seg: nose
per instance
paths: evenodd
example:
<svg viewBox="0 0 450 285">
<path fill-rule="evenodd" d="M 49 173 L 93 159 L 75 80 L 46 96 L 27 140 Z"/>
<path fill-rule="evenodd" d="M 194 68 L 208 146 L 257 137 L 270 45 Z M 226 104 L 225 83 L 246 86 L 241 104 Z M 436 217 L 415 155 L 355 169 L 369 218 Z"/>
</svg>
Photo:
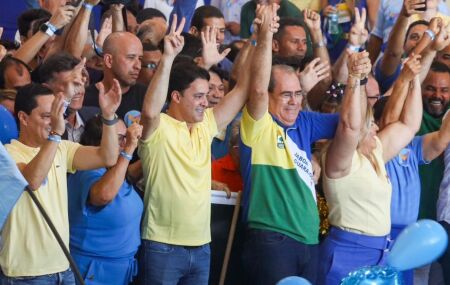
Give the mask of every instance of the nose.
<svg viewBox="0 0 450 285">
<path fill-rule="evenodd" d="M 138 71 L 142 70 L 141 69 L 141 61 L 140 59 L 136 59 L 133 64 L 133 68 Z"/>
<path fill-rule="evenodd" d="M 208 101 L 206 96 L 203 96 L 201 102 L 200 101 L 200 106 L 204 107 L 205 109 L 208 105 Z"/>
</svg>

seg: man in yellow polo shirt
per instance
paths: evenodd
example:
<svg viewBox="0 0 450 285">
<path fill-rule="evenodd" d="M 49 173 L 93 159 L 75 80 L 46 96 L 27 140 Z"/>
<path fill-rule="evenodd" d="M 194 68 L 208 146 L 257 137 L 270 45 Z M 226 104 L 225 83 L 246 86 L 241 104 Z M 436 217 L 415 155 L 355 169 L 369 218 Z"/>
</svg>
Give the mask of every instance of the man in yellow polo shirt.
<svg viewBox="0 0 450 285">
<path fill-rule="evenodd" d="M 164 54 L 147 92 L 141 116 L 143 131 L 139 152 L 146 180 L 145 203 L 146 210 L 142 227 L 142 252 L 139 265 L 142 284 L 193 284 L 197 285 L 208 284 L 210 260 L 210 210 L 211 166 L 211 143 L 218 130 L 226 127 L 241 109 L 247 99 L 248 79 L 248 72 L 243 72 L 234 89 L 228 93 L 220 103 L 213 108 L 208 108 L 207 96 L 209 89 L 209 72 L 191 63 L 179 63 L 172 66 L 175 57 L 183 49 L 184 39 L 180 34 L 184 25 L 184 18 L 178 28 L 175 17 L 170 34 L 164 38 Z M 220 58 L 215 41 L 215 30 L 211 33 L 206 32 L 204 38 L 204 48 L 209 48 Z M 160 113 L 166 99 L 166 93 L 169 104 L 167 114 Z M 265 20 L 270 22 L 273 17 L 270 11 Z"/>
<path fill-rule="evenodd" d="M 117 119 L 115 112 L 120 104 L 121 94 L 118 81 L 108 93 L 100 92 L 100 103 L 103 121 L 103 135 L 101 147 L 92 147 L 82 146 L 77 143 L 61 140 L 61 136 L 65 129 L 63 98 L 63 94 L 59 93 L 54 97 L 52 90 L 41 85 L 32 83 L 21 88 L 18 92 L 15 104 L 15 113 L 20 125 L 20 132 L 18 140 L 12 140 L 10 145 L 6 145 L 7 150 L 16 163 L 19 169 L 52 221 L 67 247 L 69 243 L 69 229 L 66 172 L 73 172 L 77 169 L 91 169 L 115 165 L 119 153 L 115 123 Z M 38 209 L 28 194 L 24 193 L 19 199 L 10 214 L 2 230 L 1 237 L 3 245 L 0 251 L 0 284 L 28 284 L 32 285 L 51 284 L 75 284 L 74 276 L 69 268 L 69 264 Z"/>
</svg>

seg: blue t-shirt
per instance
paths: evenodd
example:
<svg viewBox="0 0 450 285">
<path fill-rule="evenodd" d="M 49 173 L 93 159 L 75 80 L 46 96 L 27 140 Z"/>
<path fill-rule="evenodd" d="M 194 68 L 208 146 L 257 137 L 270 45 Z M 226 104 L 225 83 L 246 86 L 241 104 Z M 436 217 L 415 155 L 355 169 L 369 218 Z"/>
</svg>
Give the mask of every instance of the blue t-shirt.
<svg viewBox="0 0 450 285">
<path fill-rule="evenodd" d="M 419 173 L 419 165 L 430 163 L 424 160 L 422 151 L 423 145 L 423 136 L 416 136 L 411 143 L 401 150 L 398 155 L 386 163 L 386 169 L 392 185 L 391 216 L 391 225 L 407 225 L 416 221 L 418 216 L 420 200 L 421 183 Z"/>
<path fill-rule="evenodd" d="M 143 202 L 130 184 L 125 181 L 114 199 L 108 204 L 102 207 L 91 206 L 88 202 L 90 189 L 94 183 L 98 181 L 106 172 L 105 167 L 100 169 L 85 171 L 79 171 L 68 177 L 69 218 L 70 226 L 70 250 L 77 254 L 95 257 L 116 258 L 125 258 L 134 256 L 140 244 L 140 223 L 143 210 Z"/>
</svg>

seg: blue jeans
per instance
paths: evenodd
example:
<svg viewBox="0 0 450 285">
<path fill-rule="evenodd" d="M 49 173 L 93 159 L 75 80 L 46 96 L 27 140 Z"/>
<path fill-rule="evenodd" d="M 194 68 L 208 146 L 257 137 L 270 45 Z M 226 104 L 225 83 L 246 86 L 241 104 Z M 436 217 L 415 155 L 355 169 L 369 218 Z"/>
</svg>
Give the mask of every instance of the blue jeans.
<svg viewBox="0 0 450 285">
<path fill-rule="evenodd" d="M 245 241 L 243 255 L 243 263 L 246 274 L 247 280 L 246 284 L 271 285 L 275 284 L 282 279 L 289 276 L 301 276 L 316 285 L 318 262 L 318 245 L 309 245 L 300 242 L 280 233 L 266 230 L 251 229 L 247 231 Z"/>
<path fill-rule="evenodd" d="M 75 285 L 75 280 L 74 275 L 70 269 L 62 272 L 44 275 L 37 276 L 17 277 L 8 277 L 3 274 L 0 269 L 0 285 Z"/>
<path fill-rule="evenodd" d="M 141 285 L 157 285 L 161 284 L 168 285 L 208 285 L 210 265 L 210 256 L 211 256 L 209 244 L 194 247 L 173 245 L 147 240 L 142 240 L 141 249 L 139 257 L 139 280 Z"/>
</svg>

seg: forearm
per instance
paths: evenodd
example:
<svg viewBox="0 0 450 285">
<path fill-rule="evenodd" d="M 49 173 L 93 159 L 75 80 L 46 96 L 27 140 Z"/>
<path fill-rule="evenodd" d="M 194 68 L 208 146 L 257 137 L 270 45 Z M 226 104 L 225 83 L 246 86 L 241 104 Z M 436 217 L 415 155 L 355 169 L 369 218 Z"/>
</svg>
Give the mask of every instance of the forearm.
<svg viewBox="0 0 450 285">
<path fill-rule="evenodd" d="M 383 39 L 376 37 L 378 36 L 370 35 L 369 40 L 367 47 L 367 51 L 369 52 L 369 57 L 372 65 L 373 65 L 378 57 L 379 53 L 380 53 L 383 40 Z"/>
<path fill-rule="evenodd" d="M 386 126 L 391 123 L 398 121 L 402 112 L 403 108 L 408 92 L 409 85 L 410 81 L 405 81 L 401 76 L 395 81 L 392 93 L 389 98 L 383 111 L 382 118 L 381 116 L 379 128 L 381 130 Z"/>
<path fill-rule="evenodd" d="M 313 32 L 315 33 L 311 33 L 311 35 L 313 46 L 317 46 L 313 49 L 314 58 L 315 58 L 319 57 L 323 63 L 328 62 L 326 63 L 330 64 L 330 60 L 328 51 L 325 45 L 324 46 L 323 38 L 321 30 L 317 31 Z M 328 82 L 330 83 L 332 78 L 331 77 L 331 73 L 326 80 L 330 81 Z"/>
<path fill-rule="evenodd" d="M 27 41 L 15 52 L 14 57 L 21 60 L 26 63 L 29 64 L 38 53 L 39 51 L 50 38 L 50 36 L 45 33 L 41 31 L 39 31 L 35 34 Z"/>
<path fill-rule="evenodd" d="M 362 124 L 362 118 L 365 117 L 366 104 L 362 104 L 361 95 L 361 87 L 359 83 L 359 78 L 353 76 L 349 76 L 345 90 L 343 99 L 341 112 L 340 117 L 340 122 L 344 129 L 351 130 L 355 132 L 360 132 Z"/>
<path fill-rule="evenodd" d="M 375 26 L 377 18 L 377 14 L 379 6 L 379 0 L 369 0 L 371 1 L 367 1 L 368 19 L 369 19 L 370 29 L 373 29 Z"/>
<path fill-rule="evenodd" d="M 422 56 L 421 63 L 422 67 L 419 75 L 420 81 L 420 83 L 423 83 L 433 62 L 437 52 L 436 51 L 429 48 L 422 53 Z"/>
<path fill-rule="evenodd" d="M 81 57 L 88 35 L 88 27 L 89 21 L 91 14 L 91 10 L 87 8 L 83 5 L 75 19 L 68 33 L 65 43 L 65 50 L 69 53 L 78 58 L 82 58 Z"/>
<path fill-rule="evenodd" d="M 112 15 L 112 32 L 118 32 L 125 31 L 124 19 L 123 18 L 122 9 L 118 10 L 113 10 Z"/>
<path fill-rule="evenodd" d="M 406 99 L 405 104 L 400 119 L 400 121 L 404 124 L 411 130 L 412 136 L 419 130 L 422 118 L 423 107 L 422 103 L 420 82 L 418 78 L 415 78 L 410 84 L 409 94 Z"/>
<path fill-rule="evenodd" d="M 115 124 L 110 126 L 103 123 L 102 135 L 100 147 L 99 151 L 105 167 L 109 167 L 113 165 L 117 162 L 117 158 L 119 153 L 119 147 L 117 137 L 117 132 Z M 104 119 L 110 120 L 114 117 L 104 117 Z"/>
<path fill-rule="evenodd" d="M 121 156 L 117 161 L 117 164 L 108 170 L 92 187 L 89 194 L 89 201 L 91 205 L 98 206 L 102 206 L 107 204 L 111 202 L 115 198 L 121 187 L 124 182 L 129 162 L 127 159 Z"/>
<path fill-rule="evenodd" d="M 437 157 L 446 149 L 450 142 L 450 138 L 449 135 L 444 132 L 440 130 L 425 135 L 423 139 L 423 148 L 422 152 L 423 154 L 423 158 L 427 161 L 431 161 L 435 159 Z"/>
<path fill-rule="evenodd" d="M 141 160 L 137 160 L 136 162 L 132 163 L 129 164 L 127 171 L 127 178 L 133 183 L 135 183 L 139 181 L 143 176 L 143 172 Z"/>
<path fill-rule="evenodd" d="M 339 57 L 335 63 L 332 68 L 332 71 L 333 77 L 336 83 L 340 83 L 344 84 L 347 82 L 348 76 L 348 69 L 347 65 L 348 57 L 348 53 L 344 50 Z"/>
<path fill-rule="evenodd" d="M 168 90 L 169 78 L 172 65 L 174 58 L 163 55 L 156 72 L 152 79 L 144 99 L 142 112 L 141 114 L 143 119 L 150 119 L 154 118 L 160 114 L 161 110 L 165 103 Z"/>
<path fill-rule="evenodd" d="M 397 67 L 401 60 L 404 51 L 403 47 L 407 29 L 408 25 L 408 18 L 400 14 L 391 32 L 384 55 L 382 59 L 381 65 L 381 69 L 382 73 L 388 76 L 394 73 Z"/>
<path fill-rule="evenodd" d="M 50 141 L 46 141 L 42 146 L 37 154 L 28 164 L 21 166 L 19 164 L 19 168 L 22 174 L 29 184 L 30 188 L 33 190 L 37 190 L 42 184 L 48 175 L 51 166 L 54 160 L 58 146 L 57 142 Z"/>
</svg>

